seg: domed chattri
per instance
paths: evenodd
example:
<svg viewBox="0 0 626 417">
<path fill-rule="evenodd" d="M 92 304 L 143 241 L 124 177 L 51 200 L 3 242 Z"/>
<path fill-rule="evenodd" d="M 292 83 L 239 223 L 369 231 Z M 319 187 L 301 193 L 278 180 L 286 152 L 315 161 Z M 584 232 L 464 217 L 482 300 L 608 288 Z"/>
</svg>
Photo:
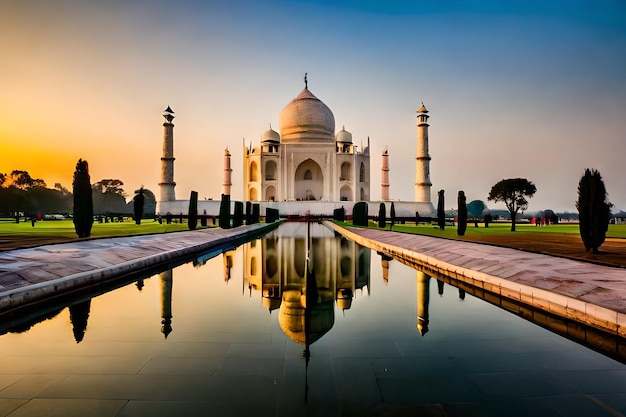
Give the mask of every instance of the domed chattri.
<svg viewBox="0 0 626 417">
<path fill-rule="evenodd" d="M 336 136 L 336 142 L 352 143 L 352 134 L 344 129 L 346 128 L 342 126 L 342 130 L 338 132 Z"/>
<path fill-rule="evenodd" d="M 277 132 L 271 128 L 271 124 L 270 129 L 264 132 L 261 137 L 261 142 L 263 143 L 270 142 L 279 143 L 280 141 L 280 137 L 278 133 L 279 132 Z"/>
<path fill-rule="evenodd" d="M 306 142 L 308 141 L 319 142 L 333 141 L 335 126 L 335 120 L 332 111 L 320 100 L 305 87 L 298 96 L 293 99 L 281 112 L 279 116 L 280 136 L 283 142 Z"/>
</svg>

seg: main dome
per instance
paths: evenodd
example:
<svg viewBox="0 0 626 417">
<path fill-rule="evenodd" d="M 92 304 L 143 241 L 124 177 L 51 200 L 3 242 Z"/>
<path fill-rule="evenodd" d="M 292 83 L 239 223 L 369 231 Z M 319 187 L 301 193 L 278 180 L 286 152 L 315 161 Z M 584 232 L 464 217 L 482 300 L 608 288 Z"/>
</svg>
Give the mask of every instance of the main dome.
<svg viewBox="0 0 626 417">
<path fill-rule="evenodd" d="M 306 88 L 299 95 L 292 100 L 281 112 L 279 116 L 280 136 L 283 142 L 316 141 L 333 141 L 335 126 L 335 120 L 333 114 L 329 108 Z"/>
</svg>

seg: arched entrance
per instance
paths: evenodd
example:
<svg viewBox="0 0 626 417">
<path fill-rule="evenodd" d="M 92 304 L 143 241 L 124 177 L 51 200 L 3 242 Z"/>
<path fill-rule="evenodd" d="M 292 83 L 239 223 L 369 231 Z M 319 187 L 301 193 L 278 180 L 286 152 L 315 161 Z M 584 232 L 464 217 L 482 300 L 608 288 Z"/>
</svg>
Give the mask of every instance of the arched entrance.
<svg viewBox="0 0 626 417">
<path fill-rule="evenodd" d="M 352 190 L 349 185 L 344 185 L 340 190 L 340 201 L 352 201 L 353 199 L 352 194 Z"/>
<path fill-rule="evenodd" d="M 266 188 L 265 199 L 267 201 L 275 201 L 276 199 L 276 190 L 274 186 L 269 186 Z"/>
<path fill-rule="evenodd" d="M 315 161 L 308 159 L 298 166 L 295 172 L 294 191 L 294 197 L 298 200 L 320 200 L 323 196 L 323 173 L 319 165 Z"/>
</svg>

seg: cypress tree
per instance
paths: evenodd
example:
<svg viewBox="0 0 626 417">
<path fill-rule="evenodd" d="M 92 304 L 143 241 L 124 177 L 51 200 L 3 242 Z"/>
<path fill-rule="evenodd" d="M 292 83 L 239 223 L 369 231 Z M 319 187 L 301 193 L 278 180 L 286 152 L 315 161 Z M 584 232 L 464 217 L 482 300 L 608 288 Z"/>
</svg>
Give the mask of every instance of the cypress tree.
<svg viewBox="0 0 626 417">
<path fill-rule="evenodd" d="M 386 226 L 386 208 L 385 203 L 381 202 L 379 208 L 379 214 L 378 227 L 381 228 L 385 228 Z"/>
<path fill-rule="evenodd" d="M 460 236 L 464 236 L 467 226 L 467 212 L 466 197 L 463 191 L 458 191 L 458 221 L 457 234 Z"/>
<path fill-rule="evenodd" d="M 252 206 L 252 224 L 256 224 L 260 222 L 260 204 L 256 203 L 253 203 Z"/>
<path fill-rule="evenodd" d="M 133 199 L 133 203 L 134 219 L 137 225 L 140 225 L 143 214 L 145 199 L 144 190 L 143 185 L 140 189 L 135 191 L 136 194 Z"/>
<path fill-rule="evenodd" d="M 334 209 L 333 214 L 333 219 L 336 221 L 341 221 L 341 222 L 345 221 L 345 209 L 343 206 L 340 208 Z"/>
<path fill-rule="evenodd" d="M 444 190 L 439 190 L 438 194 L 437 217 L 440 230 L 444 230 L 445 226 L 445 218 L 444 197 Z"/>
<path fill-rule="evenodd" d="M 585 247 L 586 251 L 593 251 L 593 253 L 598 253 L 598 249 L 604 242 L 608 228 L 612 204 L 608 201 L 606 188 L 600 174 L 597 170 L 586 169 L 585 173 L 579 182 L 578 189 L 578 200 L 576 203 L 576 207 L 579 213 L 579 227 L 581 238 Z"/>
<path fill-rule="evenodd" d="M 74 201 L 73 208 L 73 221 L 77 235 L 81 238 L 90 236 L 93 220 L 93 205 L 89 171 L 87 161 L 79 159 L 74 173 L 73 184 L 73 197 Z"/>
<path fill-rule="evenodd" d="M 396 215 L 394 202 L 391 203 L 390 212 L 390 231 L 391 231 L 396 222 Z"/>
<path fill-rule="evenodd" d="M 191 191 L 190 198 L 188 213 L 188 226 L 189 230 L 195 230 L 197 226 L 198 216 L 197 210 L 198 200 L 198 193 L 195 191 Z"/>
</svg>

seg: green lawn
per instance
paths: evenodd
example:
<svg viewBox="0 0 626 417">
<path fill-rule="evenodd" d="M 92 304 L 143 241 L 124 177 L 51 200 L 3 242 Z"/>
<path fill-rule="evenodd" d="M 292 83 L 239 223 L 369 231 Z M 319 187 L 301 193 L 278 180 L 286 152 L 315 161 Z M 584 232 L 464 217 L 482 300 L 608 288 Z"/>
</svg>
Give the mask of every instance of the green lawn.
<svg viewBox="0 0 626 417">
<path fill-rule="evenodd" d="M 171 232 L 188 230 L 188 223 L 178 223 L 166 224 L 164 220 L 162 225 L 152 220 L 143 220 L 141 225 L 137 225 L 132 221 L 108 223 L 94 223 L 92 228 L 91 237 L 103 237 L 124 236 Z M 13 235 L 38 237 L 56 237 L 77 238 L 72 220 L 43 220 L 35 223 L 33 228 L 30 221 L 17 224 L 13 222 L 0 222 L 0 236 L 9 236 Z"/>
<path fill-rule="evenodd" d="M 458 238 L 456 226 L 447 226 L 442 232 L 437 226 L 421 224 L 417 226 L 414 224 L 397 224 L 393 226 L 393 231 L 439 237 L 454 238 Z M 529 224 L 516 224 L 516 233 L 548 233 L 579 234 L 579 228 L 578 224 L 559 224 L 540 227 Z M 485 228 L 483 223 L 479 223 L 479 227 L 475 228 L 473 223 L 468 223 L 465 235 L 469 237 L 474 236 L 510 233 L 510 223 L 490 223 L 489 227 Z M 611 224 L 607 233 L 607 237 L 614 238 L 626 238 L 626 224 L 621 224 L 617 225 Z M 368 227 L 378 229 L 377 223 L 370 221 Z M 346 226 L 352 226 L 351 222 L 339 222 L 339 224 Z M 389 223 L 387 223 L 385 230 L 389 230 Z"/>
</svg>

